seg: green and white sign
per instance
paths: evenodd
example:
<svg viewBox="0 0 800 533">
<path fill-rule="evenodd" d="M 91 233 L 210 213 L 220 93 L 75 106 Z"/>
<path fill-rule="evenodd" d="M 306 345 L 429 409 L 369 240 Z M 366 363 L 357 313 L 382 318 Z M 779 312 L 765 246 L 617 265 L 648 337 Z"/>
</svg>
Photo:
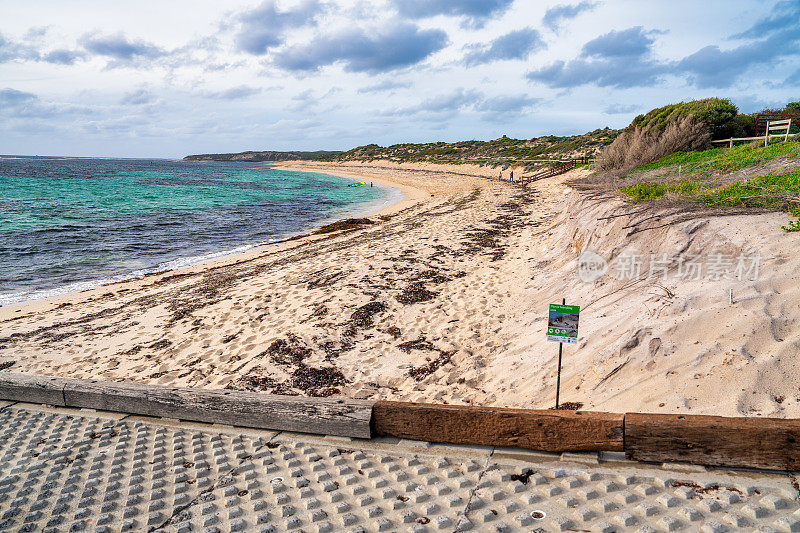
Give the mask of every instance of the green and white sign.
<svg viewBox="0 0 800 533">
<path fill-rule="evenodd" d="M 549 316 L 547 334 L 547 340 L 550 341 L 566 343 L 577 343 L 578 331 L 579 313 L 580 307 L 576 306 L 556 304 L 550 304 L 549 309 Z"/>
</svg>

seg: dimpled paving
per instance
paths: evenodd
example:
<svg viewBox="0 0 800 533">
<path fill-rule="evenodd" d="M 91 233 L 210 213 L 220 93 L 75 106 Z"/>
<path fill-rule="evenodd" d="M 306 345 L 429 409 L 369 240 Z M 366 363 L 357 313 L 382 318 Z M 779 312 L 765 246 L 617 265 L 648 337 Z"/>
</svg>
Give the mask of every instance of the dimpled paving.
<svg viewBox="0 0 800 533">
<path fill-rule="evenodd" d="M 468 446 L 439 446 L 397 440 L 365 441 L 181 423 L 162 419 L 126 418 L 108 414 L 16 404 L 0 409 L 0 531 L 220 531 L 302 532 L 453 531 L 738 531 L 800 531 L 800 513 L 792 476 L 786 473 L 742 472 L 645 465 L 622 460 L 598 461 L 598 454 L 547 454 Z"/>
</svg>

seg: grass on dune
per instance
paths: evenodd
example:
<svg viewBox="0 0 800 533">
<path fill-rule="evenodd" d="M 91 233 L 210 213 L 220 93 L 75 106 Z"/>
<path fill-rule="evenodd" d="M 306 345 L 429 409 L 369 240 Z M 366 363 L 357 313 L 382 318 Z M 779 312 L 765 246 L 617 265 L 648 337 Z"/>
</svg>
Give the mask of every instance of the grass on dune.
<svg viewBox="0 0 800 533">
<path fill-rule="evenodd" d="M 774 143 L 766 147 L 755 143 L 727 148 L 713 148 L 708 150 L 688 152 L 677 152 L 664 157 L 652 163 L 638 167 L 636 171 L 642 172 L 677 165 L 683 165 L 682 172 L 701 175 L 709 175 L 721 173 L 734 172 L 750 166 L 758 165 L 779 157 L 796 158 L 800 155 L 800 142 L 796 141 Z"/>
<path fill-rule="evenodd" d="M 793 216 L 800 216 L 800 169 L 788 172 L 762 175 L 742 182 L 735 182 L 725 185 L 718 185 L 689 180 L 661 183 L 647 183 L 631 185 L 620 189 L 633 202 L 650 201 L 669 195 L 681 196 L 700 205 L 707 206 L 728 206 L 732 207 L 778 209 L 791 212 Z M 787 226 L 781 227 L 786 231 L 800 231 L 800 217 L 797 221 L 790 221 Z"/>
<path fill-rule="evenodd" d="M 681 181 L 662 183 L 650 183 L 636 184 L 621 188 L 621 191 L 629 197 L 632 202 L 648 201 L 663 197 L 669 193 L 675 193 L 687 195 L 692 195 L 702 190 L 702 185 L 696 181 L 682 180 Z"/>
<path fill-rule="evenodd" d="M 718 205 L 748 207 L 784 207 L 794 199 L 800 199 L 800 169 L 789 172 L 764 175 L 753 178 L 744 182 L 735 182 L 712 190 L 699 196 L 704 205 Z"/>
</svg>

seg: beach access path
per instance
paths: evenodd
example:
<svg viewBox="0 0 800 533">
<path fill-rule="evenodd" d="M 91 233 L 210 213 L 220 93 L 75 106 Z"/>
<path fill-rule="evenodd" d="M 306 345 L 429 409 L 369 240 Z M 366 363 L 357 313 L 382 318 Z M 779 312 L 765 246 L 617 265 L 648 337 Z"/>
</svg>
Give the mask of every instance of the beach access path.
<svg viewBox="0 0 800 533">
<path fill-rule="evenodd" d="M 481 531 L 519 532 L 572 531 L 797 531 L 800 526 L 797 480 L 790 473 L 707 468 L 678 464 L 644 464 L 626 460 L 618 453 L 547 453 L 489 446 L 444 445 L 388 438 L 370 440 L 196 423 L 111 412 L 52 407 L 38 404 L 0 401 L 0 529 L 19 531 L 159 531 L 276 532 Z"/>
</svg>

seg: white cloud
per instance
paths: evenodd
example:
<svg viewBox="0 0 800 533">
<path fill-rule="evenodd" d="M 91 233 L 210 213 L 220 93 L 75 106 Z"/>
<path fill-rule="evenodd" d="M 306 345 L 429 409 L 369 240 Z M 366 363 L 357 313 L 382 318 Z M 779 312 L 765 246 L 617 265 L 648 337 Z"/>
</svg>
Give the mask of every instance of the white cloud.
<svg viewBox="0 0 800 533">
<path fill-rule="evenodd" d="M 173 0 L 169 3 L 141 0 L 133 7 L 115 2 L 89 3 L 79 0 L 66 8 L 59 4 L 19 3 L 3 12 L 0 31 L 0 152 L 152 156 L 180 156 L 201 146 L 210 152 L 243 149 L 347 149 L 358 144 L 496 137 L 504 133 L 523 137 L 582 132 L 603 126 L 624 127 L 632 114 L 671 102 L 716 94 L 734 99 L 750 111 L 760 103 L 791 101 L 798 76 L 798 34 L 788 21 L 797 3 L 749 0 L 674 1 L 666 4 L 620 0 L 601 2 L 573 0 L 522 1 L 322 0 Z"/>
</svg>

